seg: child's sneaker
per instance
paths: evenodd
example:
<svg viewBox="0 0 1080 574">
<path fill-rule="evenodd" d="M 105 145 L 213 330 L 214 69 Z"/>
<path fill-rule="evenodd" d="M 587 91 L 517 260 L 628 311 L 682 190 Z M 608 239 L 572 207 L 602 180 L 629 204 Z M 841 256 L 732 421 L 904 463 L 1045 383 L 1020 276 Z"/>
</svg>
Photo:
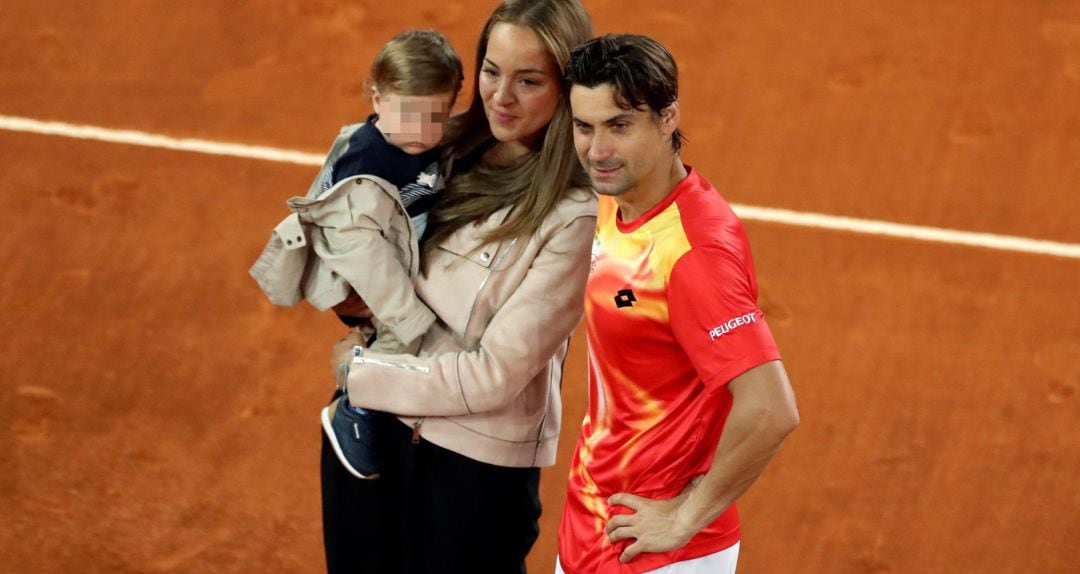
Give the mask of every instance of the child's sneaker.
<svg viewBox="0 0 1080 574">
<path fill-rule="evenodd" d="M 342 395 L 322 410 L 321 417 L 323 428 L 338 458 L 349 473 L 361 479 L 378 479 L 381 462 L 377 449 L 376 436 L 377 417 L 380 413 L 373 411 L 357 412 L 348 406 L 347 395 Z"/>
</svg>

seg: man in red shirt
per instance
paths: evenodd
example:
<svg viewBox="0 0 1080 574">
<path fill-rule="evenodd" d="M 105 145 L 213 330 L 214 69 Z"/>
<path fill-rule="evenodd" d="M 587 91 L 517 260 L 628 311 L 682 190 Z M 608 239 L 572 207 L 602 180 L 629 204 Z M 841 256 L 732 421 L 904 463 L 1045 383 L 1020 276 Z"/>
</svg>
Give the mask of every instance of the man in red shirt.
<svg viewBox="0 0 1080 574">
<path fill-rule="evenodd" d="M 608 35 L 575 49 L 567 68 L 577 154 L 601 197 L 586 303 L 589 355 L 589 404 L 571 469 L 567 498 L 559 534 L 559 572 L 570 574 L 664 572 L 735 572 L 740 536 L 735 501 L 755 480 L 798 422 L 795 399 L 771 332 L 757 303 L 757 284 L 748 240 L 739 220 L 711 184 L 681 160 L 676 64 L 667 49 L 645 36 Z"/>
</svg>

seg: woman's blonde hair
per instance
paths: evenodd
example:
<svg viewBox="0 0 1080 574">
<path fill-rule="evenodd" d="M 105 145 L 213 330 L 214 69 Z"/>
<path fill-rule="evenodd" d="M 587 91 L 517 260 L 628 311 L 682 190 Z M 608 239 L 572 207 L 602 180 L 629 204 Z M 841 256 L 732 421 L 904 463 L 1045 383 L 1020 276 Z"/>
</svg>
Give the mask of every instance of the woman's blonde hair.
<svg viewBox="0 0 1080 574">
<path fill-rule="evenodd" d="M 505 23 L 529 28 L 535 32 L 547 48 L 559 70 L 560 100 L 553 117 L 532 151 L 508 166 L 490 166 L 477 161 L 463 173 L 453 174 L 445 191 L 430 214 L 426 245 L 435 246 L 462 227 L 485 219 L 507 206 L 512 206 L 509 216 L 484 238 L 487 242 L 532 234 L 573 187 L 587 186 L 589 182 L 575 154 L 567 85 L 563 74 L 573 48 L 589 40 L 593 35 L 590 16 L 578 0 L 504 0 L 491 15 L 484 28 L 478 44 L 476 58 L 477 73 L 482 69 L 492 28 L 497 24 Z M 467 111 L 451 120 L 447 141 L 453 148 L 452 155 L 455 161 L 477 151 L 479 147 L 493 138 L 476 81 L 470 106 Z"/>
</svg>

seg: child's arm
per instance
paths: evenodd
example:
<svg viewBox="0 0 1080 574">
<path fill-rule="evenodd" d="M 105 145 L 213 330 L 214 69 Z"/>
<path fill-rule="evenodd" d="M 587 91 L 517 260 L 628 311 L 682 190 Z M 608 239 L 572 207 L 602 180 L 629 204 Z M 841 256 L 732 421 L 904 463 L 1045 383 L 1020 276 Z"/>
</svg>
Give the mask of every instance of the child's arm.
<svg viewBox="0 0 1080 574">
<path fill-rule="evenodd" d="M 342 323 L 351 328 L 360 328 L 369 327 L 373 328 L 371 321 L 373 314 L 369 307 L 355 291 L 350 289 L 346 299 L 336 305 L 334 305 L 332 309 Z"/>
<path fill-rule="evenodd" d="M 404 253 L 387 238 L 394 218 L 398 218 L 398 229 L 405 233 L 411 232 L 407 218 L 401 211 L 396 199 L 373 181 L 360 179 L 347 197 L 352 226 L 323 229 L 327 245 L 322 245 L 317 237 L 312 243 L 319 258 L 332 270 L 346 280 L 369 310 L 368 316 L 373 315 L 389 327 L 402 342 L 411 342 L 428 330 L 436 316 L 416 295 L 410 270 L 418 268 L 418 262 L 411 260 L 417 253 Z M 402 262 L 402 255 L 409 259 Z"/>
</svg>

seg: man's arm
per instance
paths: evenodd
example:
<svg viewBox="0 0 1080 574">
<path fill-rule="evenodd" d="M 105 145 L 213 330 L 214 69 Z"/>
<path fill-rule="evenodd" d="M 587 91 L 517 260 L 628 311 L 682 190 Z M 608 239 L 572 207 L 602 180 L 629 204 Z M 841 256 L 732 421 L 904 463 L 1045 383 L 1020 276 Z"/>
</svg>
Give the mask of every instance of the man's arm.
<svg viewBox="0 0 1080 574">
<path fill-rule="evenodd" d="M 625 549 L 620 558 L 623 563 L 628 562 L 641 552 L 664 552 L 682 547 L 695 535 L 716 519 L 740 497 L 758 477 L 778 450 L 785 437 L 797 427 L 799 418 L 792 389 L 781 361 L 772 361 L 753 368 L 738 376 L 726 385 L 733 396 L 733 403 L 709 471 L 691 484 L 676 498 L 660 501 L 647 499 L 627 493 L 616 494 L 609 498 L 609 504 L 629 507 L 636 513 L 615 516 L 607 524 L 606 531 L 611 542 L 630 538 L 637 539 Z"/>
</svg>

